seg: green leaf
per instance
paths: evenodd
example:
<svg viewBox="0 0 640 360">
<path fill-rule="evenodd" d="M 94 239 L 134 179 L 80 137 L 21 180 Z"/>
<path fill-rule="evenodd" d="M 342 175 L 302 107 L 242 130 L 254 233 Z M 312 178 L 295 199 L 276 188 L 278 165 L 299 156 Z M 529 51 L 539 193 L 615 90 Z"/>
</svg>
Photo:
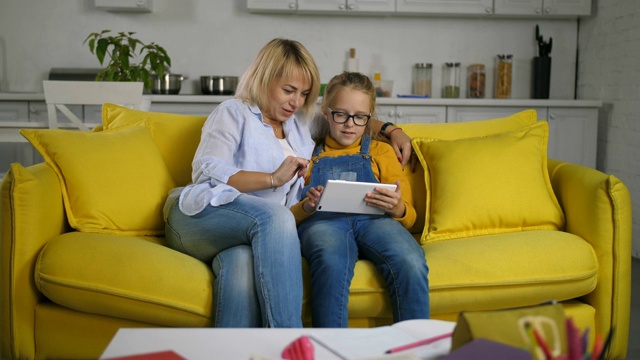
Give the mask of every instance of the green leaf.
<svg viewBox="0 0 640 360">
<path fill-rule="evenodd" d="M 98 44 L 96 50 L 96 55 L 101 65 L 103 64 L 105 56 L 107 52 L 107 49 L 109 45 L 109 41 L 106 39 L 102 38 L 98 40 Z"/>
</svg>

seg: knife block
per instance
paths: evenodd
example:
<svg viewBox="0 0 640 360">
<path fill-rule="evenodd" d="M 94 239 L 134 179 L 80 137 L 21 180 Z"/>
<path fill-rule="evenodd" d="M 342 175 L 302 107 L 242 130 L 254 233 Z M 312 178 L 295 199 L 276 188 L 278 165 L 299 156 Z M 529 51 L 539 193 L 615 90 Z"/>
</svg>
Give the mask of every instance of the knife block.
<svg viewBox="0 0 640 360">
<path fill-rule="evenodd" d="M 551 62 L 551 57 L 533 57 L 533 76 L 532 82 L 533 86 L 532 93 L 532 99 L 549 99 L 550 80 Z"/>
</svg>

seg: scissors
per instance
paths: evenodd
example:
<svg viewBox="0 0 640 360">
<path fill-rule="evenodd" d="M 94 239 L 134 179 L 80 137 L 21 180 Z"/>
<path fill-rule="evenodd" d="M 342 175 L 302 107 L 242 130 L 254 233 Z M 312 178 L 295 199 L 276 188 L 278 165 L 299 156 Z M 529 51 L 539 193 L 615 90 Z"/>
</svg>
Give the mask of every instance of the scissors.
<svg viewBox="0 0 640 360">
<path fill-rule="evenodd" d="M 526 344 L 534 348 L 535 354 L 537 359 L 547 359 L 543 351 L 538 345 L 536 341 L 531 336 L 531 329 L 535 329 L 547 343 L 549 350 L 554 358 L 560 356 L 562 353 L 562 343 L 560 338 L 560 334 L 557 323 L 551 317 L 536 315 L 528 315 L 521 317 L 518 321 L 518 326 L 520 333 Z"/>
</svg>

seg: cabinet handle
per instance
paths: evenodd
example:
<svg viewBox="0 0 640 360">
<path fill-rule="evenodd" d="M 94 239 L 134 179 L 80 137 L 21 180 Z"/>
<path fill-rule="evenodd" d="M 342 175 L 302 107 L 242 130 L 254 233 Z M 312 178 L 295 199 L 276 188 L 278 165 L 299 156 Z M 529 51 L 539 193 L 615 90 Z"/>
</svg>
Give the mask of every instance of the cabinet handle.
<svg viewBox="0 0 640 360">
<path fill-rule="evenodd" d="M 551 14 L 552 10 L 550 7 L 545 7 L 544 10 L 545 14 Z"/>
<path fill-rule="evenodd" d="M 390 110 L 388 113 L 388 116 L 390 120 L 396 116 L 395 113 L 395 111 L 394 110 Z"/>
<path fill-rule="evenodd" d="M 398 111 L 396 116 L 399 120 L 400 119 L 403 117 L 403 113 L 402 111 Z"/>
<path fill-rule="evenodd" d="M 542 9 L 540 8 L 535 8 L 535 13 L 539 15 L 542 14 Z"/>
<path fill-rule="evenodd" d="M 343 5 L 339 5 L 339 10 L 345 10 L 345 5 L 341 4 Z"/>
<path fill-rule="evenodd" d="M 486 6 L 485 11 L 488 14 L 492 14 L 493 12 L 493 8 L 491 7 L 487 7 Z"/>
<path fill-rule="evenodd" d="M 549 113 L 549 120 L 555 120 L 555 114 L 553 113 Z"/>
<path fill-rule="evenodd" d="M 291 9 L 296 9 L 297 6 L 296 3 L 292 2 L 290 3 L 289 3 L 288 7 Z"/>
<path fill-rule="evenodd" d="M 348 10 L 354 10 L 355 8 L 356 7 L 352 4 L 349 4 L 348 6 Z"/>
</svg>

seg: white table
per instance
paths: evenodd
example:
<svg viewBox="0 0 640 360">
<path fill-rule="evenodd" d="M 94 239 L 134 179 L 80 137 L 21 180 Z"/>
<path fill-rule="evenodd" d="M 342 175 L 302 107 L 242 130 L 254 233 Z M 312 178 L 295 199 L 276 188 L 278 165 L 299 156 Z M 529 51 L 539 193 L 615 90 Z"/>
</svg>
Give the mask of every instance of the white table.
<svg viewBox="0 0 640 360">
<path fill-rule="evenodd" d="M 455 322 L 432 320 L 409 320 L 391 326 L 368 329 L 318 329 L 314 328 L 292 329 L 232 329 L 210 328 L 123 328 L 118 331 L 100 358 L 105 359 L 167 351 L 173 351 L 182 357 L 190 360 L 205 359 L 280 359 L 282 350 L 293 341 L 306 334 L 312 338 L 315 351 L 315 359 L 362 359 L 387 358 L 400 359 L 402 354 L 406 359 L 436 359 L 450 352 L 451 339 L 449 338 L 392 355 L 384 355 L 384 349 L 451 332 L 455 326 Z M 342 354 L 358 354 L 349 356 L 340 356 L 317 341 L 326 343 Z"/>
</svg>

